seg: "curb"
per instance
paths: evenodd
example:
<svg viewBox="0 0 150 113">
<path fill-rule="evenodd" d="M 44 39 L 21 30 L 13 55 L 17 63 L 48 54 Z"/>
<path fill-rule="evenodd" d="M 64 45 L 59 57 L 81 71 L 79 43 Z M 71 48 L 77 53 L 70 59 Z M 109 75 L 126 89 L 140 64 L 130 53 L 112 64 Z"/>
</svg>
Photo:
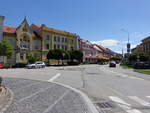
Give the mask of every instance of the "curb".
<svg viewBox="0 0 150 113">
<path fill-rule="evenodd" d="M 88 97 L 88 96 L 81 91 L 72 87 L 71 86 L 60 83 L 56 82 L 51 82 L 54 83 L 58 85 L 60 85 L 69 89 L 77 93 L 83 98 L 87 105 L 90 112 L 91 113 L 100 113 L 98 111 L 92 102 Z"/>
</svg>

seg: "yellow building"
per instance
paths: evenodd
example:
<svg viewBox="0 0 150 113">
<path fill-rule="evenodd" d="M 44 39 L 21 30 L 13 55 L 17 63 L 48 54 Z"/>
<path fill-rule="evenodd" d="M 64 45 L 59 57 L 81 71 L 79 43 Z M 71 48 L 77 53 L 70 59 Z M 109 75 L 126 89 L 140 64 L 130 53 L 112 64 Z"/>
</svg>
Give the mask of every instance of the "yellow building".
<svg viewBox="0 0 150 113">
<path fill-rule="evenodd" d="M 48 27 L 44 25 L 38 25 L 32 24 L 31 27 L 33 30 L 35 32 L 41 36 L 42 38 L 42 60 L 45 61 L 46 59 L 47 54 L 49 50 L 54 49 L 58 49 L 71 50 L 75 50 L 79 49 L 79 37 L 75 34 L 64 31 L 59 30 Z"/>
<path fill-rule="evenodd" d="M 26 17 L 21 24 L 16 28 L 8 26 L 3 26 L 3 38 L 9 39 L 14 48 L 15 52 L 11 57 L 7 58 L 5 62 L 12 64 L 19 63 L 27 63 L 27 54 L 30 52 L 35 53 L 39 56 L 42 61 L 46 61 L 47 60 L 46 57 L 49 50 L 54 49 L 59 49 L 70 50 L 74 49 L 75 50 L 79 49 L 79 37 L 75 34 L 64 31 L 59 30 L 47 27 L 48 26 L 43 25 L 39 25 L 33 24 L 30 26 L 29 25 L 26 19 Z"/>
</svg>

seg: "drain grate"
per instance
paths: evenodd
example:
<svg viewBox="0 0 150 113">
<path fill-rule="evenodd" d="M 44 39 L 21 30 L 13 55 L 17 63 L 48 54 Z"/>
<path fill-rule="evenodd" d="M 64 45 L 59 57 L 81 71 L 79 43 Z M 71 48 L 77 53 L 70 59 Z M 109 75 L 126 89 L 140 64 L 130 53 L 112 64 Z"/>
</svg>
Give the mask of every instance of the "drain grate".
<svg viewBox="0 0 150 113">
<path fill-rule="evenodd" d="M 96 103 L 97 106 L 101 109 L 114 108 L 115 106 L 110 102 L 102 102 L 100 103 Z"/>
</svg>

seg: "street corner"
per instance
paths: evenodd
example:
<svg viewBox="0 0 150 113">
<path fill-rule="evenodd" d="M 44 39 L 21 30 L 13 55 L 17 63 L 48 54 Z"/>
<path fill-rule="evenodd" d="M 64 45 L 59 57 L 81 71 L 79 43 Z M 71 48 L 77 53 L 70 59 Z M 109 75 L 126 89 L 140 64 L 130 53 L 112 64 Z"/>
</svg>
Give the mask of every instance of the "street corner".
<svg viewBox="0 0 150 113">
<path fill-rule="evenodd" d="M 2 113 L 17 113 L 15 112 L 22 113 L 50 113 L 48 112 L 55 113 L 75 113 L 79 112 L 94 113 L 99 113 L 94 111 L 96 111 L 96 110 L 94 106 L 87 96 L 81 92 L 75 89 L 65 85 L 57 83 L 48 82 L 32 80 L 23 79 L 13 78 L 4 78 L 4 80 L 3 82 L 8 89 L 12 89 L 7 91 L 13 91 L 13 98 L 11 104 L 9 101 L 9 105 L 8 108 Z"/>
</svg>

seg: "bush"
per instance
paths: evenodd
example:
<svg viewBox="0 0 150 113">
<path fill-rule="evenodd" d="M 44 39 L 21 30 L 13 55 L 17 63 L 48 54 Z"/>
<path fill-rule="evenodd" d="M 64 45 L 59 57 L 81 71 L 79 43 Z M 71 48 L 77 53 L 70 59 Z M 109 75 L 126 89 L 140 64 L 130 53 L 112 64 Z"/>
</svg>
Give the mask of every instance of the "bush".
<svg viewBox="0 0 150 113">
<path fill-rule="evenodd" d="M 12 66 L 14 68 L 22 68 L 26 67 L 27 64 L 25 63 L 17 63 Z"/>
</svg>

